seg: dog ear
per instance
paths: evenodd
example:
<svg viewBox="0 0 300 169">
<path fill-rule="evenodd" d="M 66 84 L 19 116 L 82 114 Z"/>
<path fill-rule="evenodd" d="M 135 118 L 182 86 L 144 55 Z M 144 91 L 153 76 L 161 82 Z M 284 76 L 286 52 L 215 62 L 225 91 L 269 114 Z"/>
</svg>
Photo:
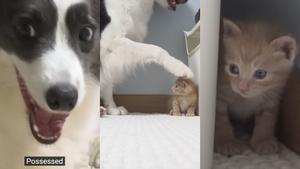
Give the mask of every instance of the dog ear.
<svg viewBox="0 0 300 169">
<path fill-rule="evenodd" d="M 235 23 L 228 19 L 224 18 L 223 21 L 223 37 L 226 38 L 235 37 L 239 35 L 240 33 L 241 35 L 241 31 L 238 25 L 235 24 Z"/>
<path fill-rule="evenodd" d="M 111 22 L 111 19 L 107 12 L 104 0 L 100 0 L 100 2 L 99 4 L 99 0 L 92 0 L 93 4 L 92 5 L 95 12 L 98 18 L 97 18 L 100 23 L 100 35 L 101 37 L 101 33 L 107 25 L 108 24 Z M 100 15 L 99 13 L 100 11 Z"/>
<path fill-rule="evenodd" d="M 270 42 L 270 46 L 276 51 L 274 52 L 280 52 L 284 53 L 284 54 L 286 58 L 287 59 L 291 61 L 295 61 L 294 60 L 297 54 L 297 43 L 295 39 L 289 36 L 282 36 L 278 38 L 277 38 Z"/>
</svg>

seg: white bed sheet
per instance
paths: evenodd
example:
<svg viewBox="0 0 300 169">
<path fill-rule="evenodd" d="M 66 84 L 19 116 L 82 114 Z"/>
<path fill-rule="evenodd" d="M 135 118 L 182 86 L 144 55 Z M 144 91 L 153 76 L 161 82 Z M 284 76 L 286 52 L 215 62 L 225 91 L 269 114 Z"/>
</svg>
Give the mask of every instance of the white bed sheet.
<svg viewBox="0 0 300 169">
<path fill-rule="evenodd" d="M 178 117 L 158 114 L 152 115 L 147 115 L 135 114 L 137 115 L 115 116 L 107 116 L 100 119 L 100 141 L 101 150 L 100 159 L 101 169 L 200 169 L 200 117 Z"/>
</svg>

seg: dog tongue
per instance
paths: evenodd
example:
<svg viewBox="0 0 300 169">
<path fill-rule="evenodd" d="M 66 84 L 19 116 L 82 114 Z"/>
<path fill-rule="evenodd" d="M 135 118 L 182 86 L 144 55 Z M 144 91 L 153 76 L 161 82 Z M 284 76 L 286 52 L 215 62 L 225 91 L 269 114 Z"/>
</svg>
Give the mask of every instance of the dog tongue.
<svg viewBox="0 0 300 169">
<path fill-rule="evenodd" d="M 57 133 L 61 131 L 63 127 L 65 120 L 63 119 L 61 120 L 51 120 L 49 124 L 49 126 L 52 131 L 52 132 Z"/>
<path fill-rule="evenodd" d="M 176 0 L 168 0 L 169 8 L 174 11 L 176 10 L 176 4 L 177 6 Z"/>
<path fill-rule="evenodd" d="M 48 137 L 59 136 L 64 124 L 65 120 L 66 119 L 68 115 L 56 114 L 49 113 L 42 110 L 35 112 L 33 116 L 34 116 L 34 120 L 39 130 L 39 134 L 40 134 L 45 137 Z"/>
</svg>

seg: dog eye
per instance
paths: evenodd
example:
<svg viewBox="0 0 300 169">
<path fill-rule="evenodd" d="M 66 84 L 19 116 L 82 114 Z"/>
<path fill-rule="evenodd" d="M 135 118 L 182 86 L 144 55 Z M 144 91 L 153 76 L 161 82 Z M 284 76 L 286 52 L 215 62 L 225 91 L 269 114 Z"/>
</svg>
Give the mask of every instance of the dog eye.
<svg viewBox="0 0 300 169">
<path fill-rule="evenodd" d="M 79 40 L 84 42 L 88 42 L 92 40 L 93 39 L 94 31 L 91 27 L 84 27 L 80 30 L 79 35 Z"/>
<path fill-rule="evenodd" d="M 229 66 L 229 70 L 232 74 L 237 75 L 239 74 L 239 69 L 237 65 L 233 64 L 232 64 L 230 65 Z"/>
<path fill-rule="evenodd" d="M 256 70 L 254 74 L 254 77 L 257 79 L 264 79 L 266 76 L 267 74 L 268 73 L 264 70 L 258 69 L 260 70 Z"/>
<path fill-rule="evenodd" d="M 28 38 L 32 38 L 36 37 L 36 31 L 33 25 L 23 22 L 25 23 L 21 23 L 16 26 L 16 29 L 18 33 L 24 37 Z"/>
</svg>

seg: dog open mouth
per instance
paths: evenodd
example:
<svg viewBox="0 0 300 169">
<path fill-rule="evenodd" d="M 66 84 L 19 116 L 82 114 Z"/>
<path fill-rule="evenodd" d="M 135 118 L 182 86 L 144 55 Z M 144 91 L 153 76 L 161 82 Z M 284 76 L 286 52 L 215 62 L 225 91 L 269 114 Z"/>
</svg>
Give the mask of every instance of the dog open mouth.
<svg viewBox="0 0 300 169">
<path fill-rule="evenodd" d="M 24 80 L 16 68 L 18 82 L 19 84 L 22 95 L 27 108 L 27 112 L 29 116 L 29 120 L 31 131 L 36 140 L 43 144 L 51 144 L 57 141 L 61 134 L 62 129 L 66 119 L 70 113 L 66 112 L 55 112 L 57 113 L 47 111 L 40 106 L 38 104 L 31 95 L 27 88 Z"/>
<path fill-rule="evenodd" d="M 168 0 L 169 8 L 174 11 L 176 10 L 177 3 L 178 4 L 182 4 L 187 2 L 187 0 Z"/>
</svg>

